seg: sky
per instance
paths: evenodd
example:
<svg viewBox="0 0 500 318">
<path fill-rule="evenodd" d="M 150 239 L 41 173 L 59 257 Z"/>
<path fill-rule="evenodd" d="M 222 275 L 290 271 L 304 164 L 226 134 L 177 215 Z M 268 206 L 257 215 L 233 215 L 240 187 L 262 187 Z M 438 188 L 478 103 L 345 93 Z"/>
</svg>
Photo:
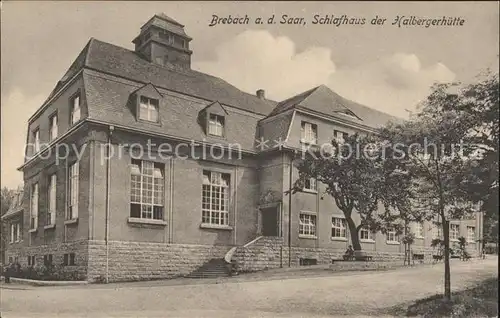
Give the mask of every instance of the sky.
<svg viewBox="0 0 500 318">
<path fill-rule="evenodd" d="M 13 189 L 22 183 L 22 174 L 16 170 L 22 164 L 28 119 L 36 111 L 91 37 L 133 50 L 132 40 L 139 32 L 140 27 L 154 14 L 162 12 L 185 25 L 186 33 L 193 38 L 189 46 L 193 51 L 191 68 L 223 78 L 243 91 L 253 93 L 259 89 L 264 89 L 268 98 L 279 101 L 319 85 L 324 84 L 344 97 L 399 117 L 406 117 L 428 93 L 432 83 L 458 81 L 466 83 L 476 81 L 477 75 L 488 68 L 498 69 L 499 25 L 498 2 L 252 2 L 91 2 L 1 2 L 1 184 Z M 391 22 L 398 16 L 413 16 L 425 18 L 459 17 L 465 20 L 463 26 L 419 27 L 395 27 Z M 315 15 L 366 19 L 365 25 L 346 25 L 312 24 Z M 209 27 L 214 15 L 221 17 L 250 17 L 248 25 L 221 24 Z M 304 19 L 305 25 L 279 24 L 282 15 Z M 255 19 L 261 16 L 265 22 L 274 14 L 277 24 L 254 24 Z M 384 25 L 371 25 L 370 21 L 376 16 L 387 19 Z"/>
</svg>

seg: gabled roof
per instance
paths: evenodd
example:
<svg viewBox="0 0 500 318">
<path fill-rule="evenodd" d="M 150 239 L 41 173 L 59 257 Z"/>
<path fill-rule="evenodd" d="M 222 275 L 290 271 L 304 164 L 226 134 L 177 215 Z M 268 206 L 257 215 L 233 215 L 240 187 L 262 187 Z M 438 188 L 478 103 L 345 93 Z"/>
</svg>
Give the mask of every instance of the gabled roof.
<svg viewBox="0 0 500 318">
<path fill-rule="evenodd" d="M 290 109 L 299 109 L 310 110 L 318 113 L 346 119 L 345 115 L 348 115 L 350 121 L 375 128 L 382 126 L 392 120 L 397 120 L 397 118 L 388 114 L 376 110 L 349 100 L 339 95 L 324 85 L 321 85 L 285 100 L 279 103 L 268 116 L 269 117 L 282 113 Z"/>
<path fill-rule="evenodd" d="M 150 26 L 154 26 L 162 29 L 167 30 L 173 33 L 181 36 L 189 40 L 193 40 L 185 32 L 183 25 L 172 18 L 163 13 L 158 13 L 149 19 L 141 28 L 141 33 Z M 137 36 L 133 42 L 135 43 Z"/>
<path fill-rule="evenodd" d="M 165 13 L 162 12 L 160 13 L 155 14 L 155 16 L 165 20 L 171 23 L 175 24 L 179 26 L 184 27 L 184 25 L 183 25 L 177 21 L 170 17 L 165 14 Z"/>
<path fill-rule="evenodd" d="M 231 85 L 222 79 L 192 70 L 180 70 L 154 64 L 146 60 L 133 51 L 107 43 L 92 38 L 88 47 L 88 53 L 83 66 L 107 73 L 144 83 L 151 83 L 158 88 L 162 88 L 197 97 L 211 101 L 218 101 L 223 104 L 246 110 L 257 114 L 266 115 L 270 112 L 275 105 L 275 102 L 260 99 L 254 95 L 246 93 Z"/>
<path fill-rule="evenodd" d="M 75 60 L 60 80 L 56 84 L 56 85 L 47 98 L 44 102 L 44 104 L 51 98 L 53 97 L 55 93 L 71 79 L 78 71 L 82 69 L 85 65 L 86 60 L 90 45 L 91 45 L 93 38 L 91 38 Z"/>
<path fill-rule="evenodd" d="M 2 219 L 6 219 L 13 216 L 18 214 L 19 212 L 23 211 L 23 207 L 24 191 L 20 190 L 15 193 L 14 193 L 11 204 L 9 207 L 8 211 L 0 218 Z"/>
<path fill-rule="evenodd" d="M 193 70 L 181 70 L 150 63 L 136 52 L 117 46 L 91 38 L 87 44 L 56 87 L 51 96 L 81 70 L 86 69 L 83 73 L 84 91 L 87 98 L 89 118 L 113 124 L 133 127 L 137 129 L 197 140 L 204 140 L 206 136 L 197 121 L 199 112 L 204 108 L 217 102 L 228 114 L 226 142 L 231 143 L 239 143 L 243 149 L 254 150 L 255 137 L 258 132 L 258 121 L 266 116 L 272 117 L 292 109 L 302 109 L 339 118 L 373 128 L 379 127 L 395 117 L 348 100 L 338 95 L 325 86 L 319 86 L 278 103 L 268 99 L 262 99 L 242 91 L 222 79 Z M 129 99 L 132 93 L 142 88 L 153 89 L 165 96 L 174 92 L 193 97 L 198 102 L 190 102 L 188 96 L 186 104 L 178 105 L 174 103 L 169 105 L 160 116 L 163 126 L 153 126 L 138 122 L 130 110 Z M 287 130 L 292 116 L 286 116 L 278 120 L 270 119 L 270 123 L 262 123 L 260 128 L 264 134 L 277 139 L 286 137 Z M 345 114 L 355 115 L 346 118 Z"/>
<path fill-rule="evenodd" d="M 271 119 L 266 121 L 260 121 L 258 128 L 258 137 L 256 141 L 256 146 L 257 148 L 262 137 L 270 142 L 267 145 L 271 148 L 275 148 L 283 145 L 287 138 L 287 136 L 293 117 L 293 112 L 289 112 L 279 116 L 275 116 Z"/>
<path fill-rule="evenodd" d="M 215 101 L 215 102 L 208 105 L 199 112 L 201 112 L 209 110 L 210 111 L 221 115 L 228 114 L 227 110 L 217 101 Z"/>
<path fill-rule="evenodd" d="M 162 95 L 154 85 L 150 83 L 148 83 L 131 93 L 133 94 L 144 95 L 144 96 L 152 98 L 158 98 L 158 99 L 162 97 Z"/>
<path fill-rule="evenodd" d="M 202 142 L 204 140 L 209 143 L 216 143 L 224 145 L 239 144 L 242 150 L 255 151 L 253 147 L 258 120 L 264 117 L 236 110 L 231 107 L 223 107 L 226 112 L 225 135 L 224 139 L 207 135 L 198 121 L 199 112 L 210 105 L 216 106 L 216 103 L 195 98 L 183 98 L 181 103 L 178 98 L 173 98 L 170 93 L 162 88 L 158 88 L 163 97 L 160 102 L 159 115 L 159 125 L 138 121 L 130 104 L 130 96 L 139 87 L 137 82 L 122 79 L 90 70 L 84 70 L 83 75 L 88 112 L 88 119 L 106 123 L 112 125 L 128 127 L 140 130 L 146 133 L 151 133 L 165 135 Z"/>
</svg>

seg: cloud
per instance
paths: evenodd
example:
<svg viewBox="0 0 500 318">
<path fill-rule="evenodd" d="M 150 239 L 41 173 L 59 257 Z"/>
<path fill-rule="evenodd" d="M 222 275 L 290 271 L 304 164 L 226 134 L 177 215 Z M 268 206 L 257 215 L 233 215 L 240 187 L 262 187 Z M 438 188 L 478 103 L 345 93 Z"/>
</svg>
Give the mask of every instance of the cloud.
<svg viewBox="0 0 500 318">
<path fill-rule="evenodd" d="M 331 53 L 329 48 L 312 47 L 302 52 L 297 52 L 294 44 L 288 37 L 275 37 L 266 31 L 246 30 L 229 41 L 222 44 L 216 49 L 216 60 L 198 62 L 192 66 L 202 71 L 222 78 L 241 89 L 252 93 L 261 88 L 265 89 L 268 98 L 280 100 L 292 95 L 327 82 L 329 77 L 335 70 L 335 66 L 330 57 Z"/>
<path fill-rule="evenodd" d="M 428 96 L 431 86 L 435 83 L 452 82 L 455 78 L 455 74 L 442 63 L 437 63 L 423 68 L 420 60 L 415 54 L 396 53 L 374 62 L 363 63 L 354 68 L 340 70 L 331 75 L 328 86 L 345 97 L 374 108 L 401 117 L 408 117 L 408 110 L 415 111 L 417 104 Z"/>
<path fill-rule="evenodd" d="M 276 37 L 267 31 L 247 30 L 219 46 L 216 50 L 216 59 L 212 61 L 202 61 L 194 64 L 194 68 L 222 78 L 243 90 L 252 93 L 261 88 L 265 89 L 268 97 L 275 100 L 283 100 L 318 85 L 325 84 L 344 97 L 388 113 L 402 117 L 408 116 L 406 109 L 414 110 L 417 103 L 428 95 L 430 87 L 436 82 L 447 82 L 455 80 L 455 74 L 442 63 L 424 66 L 416 54 L 397 52 L 375 61 L 359 61 L 354 68 L 340 68 L 332 59 L 332 50 L 324 47 L 311 47 L 301 52 L 297 52 L 295 45 L 288 37 Z"/>
<path fill-rule="evenodd" d="M 23 163 L 24 157 L 24 147 L 26 143 L 26 132 L 28 119 L 42 104 L 46 96 L 42 95 L 28 96 L 17 87 L 5 96 L 2 95 L 1 118 L 1 172 L 2 186 L 6 186 L 10 188 L 15 188 L 22 184 L 22 173 L 16 170 Z"/>
</svg>

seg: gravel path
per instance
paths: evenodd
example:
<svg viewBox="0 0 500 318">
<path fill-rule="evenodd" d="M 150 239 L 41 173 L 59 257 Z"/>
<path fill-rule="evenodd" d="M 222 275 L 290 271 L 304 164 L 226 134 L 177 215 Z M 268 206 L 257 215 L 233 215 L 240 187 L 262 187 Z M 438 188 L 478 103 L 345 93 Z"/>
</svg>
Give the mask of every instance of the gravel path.
<svg viewBox="0 0 500 318">
<path fill-rule="evenodd" d="M 24 290 L 8 286 L 1 290 L 2 317 L 126 317 L 320 317 L 346 315 L 362 316 L 381 314 L 388 307 L 442 292 L 443 284 L 443 265 L 438 265 L 379 272 L 345 273 L 319 277 L 317 276 L 293 278 L 295 274 L 285 279 L 253 281 L 225 281 L 220 283 L 180 285 L 165 285 L 160 282 L 148 282 L 121 284 L 78 286 L 69 288 L 49 287 L 28 288 Z M 456 290 L 465 288 L 485 278 L 497 277 L 497 258 L 491 258 L 486 260 L 465 262 L 456 261 L 452 262 L 452 288 Z"/>
</svg>

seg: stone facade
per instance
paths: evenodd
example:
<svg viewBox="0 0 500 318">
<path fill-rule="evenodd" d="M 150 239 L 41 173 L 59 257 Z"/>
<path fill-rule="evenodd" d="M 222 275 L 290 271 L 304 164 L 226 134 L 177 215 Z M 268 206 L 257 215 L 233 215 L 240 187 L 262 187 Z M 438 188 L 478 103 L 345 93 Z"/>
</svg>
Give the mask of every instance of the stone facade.
<svg viewBox="0 0 500 318">
<path fill-rule="evenodd" d="M 230 247 L 224 246 L 199 245 L 134 242 L 110 241 L 108 247 L 108 273 L 109 281 L 123 281 L 140 280 L 163 279 L 185 276 L 191 273 L 211 259 L 216 258 L 223 258 L 225 254 L 229 251 Z M 106 274 L 106 246 L 104 241 L 98 241 L 94 240 L 89 242 L 89 247 L 88 280 L 93 281 L 105 279 Z"/>
<path fill-rule="evenodd" d="M 62 266 L 63 270 L 67 271 L 76 272 L 81 279 L 87 279 L 88 257 L 88 241 L 86 240 L 76 241 L 76 242 L 34 246 L 28 247 L 19 246 L 15 247 L 10 247 L 7 252 L 7 259 L 10 260 L 17 261 L 23 267 L 28 266 L 28 257 L 33 256 L 35 257 L 35 266 L 38 265 L 44 264 L 44 256 L 52 255 L 52 264 Z M 64 258 L 64 254 L 69 254 L 74 252 L 75 256 L 75 261 L 74 265 L 63 265 Z"/>
</svg>

